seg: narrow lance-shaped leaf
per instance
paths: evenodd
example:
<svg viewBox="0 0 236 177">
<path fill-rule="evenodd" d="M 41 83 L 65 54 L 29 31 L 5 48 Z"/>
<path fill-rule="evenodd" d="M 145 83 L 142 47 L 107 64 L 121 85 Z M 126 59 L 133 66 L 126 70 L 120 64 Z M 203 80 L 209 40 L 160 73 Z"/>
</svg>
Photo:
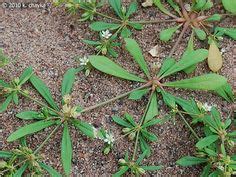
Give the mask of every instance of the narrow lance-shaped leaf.
<svg viewBox="0 0 236 177">
<path fill-rule="evenodd" d="M 127 166 L 123 166 L 125 167 L 122 167 L 119 171 L 112 175 L 112 177 L 120 177 L 129 170 L 129 167 Z"/>
<path fill-rule="evenodd" d="M 71 93 L 72 88 L 75 81 L 75 79 L 76 69 L 72 68 L 70 69 L 65 73 L 62 83 L 62 87 L 61 92 L 62 96 L 66 95 Z"/>
<path fill-rule="evenodd" d="M 176 162 L 178 165 L 183 166 L 189 166 L 196 165 L 207 162 L 207 159 L 203 158 L 201 158 L 190 156 L 187 156 L 183 157 Z"/>
<path fill-rule="evenodd" d="M 94 55 L 89 57 L 89 60 L 92 65 L 92 66 L 101 71 L 108 74 L 118 77 L 128 80 L 136 81 L 141 82 L 145 82 L 145 80 L 133 74 L 131 74 L 127 71 L 112 61 L 106 57 L 102 56 L 96 56 Z"/>
<path fill-rule="evenodd" d="M 180 88 L 192 89 L 201 90 L 214 90 L 222 86 L 227 83 L 227 81 L 225 77 L 215 74 L 206 74 L 204 75 L 188 79 L 186 79 L 178 81 L 165 83 L 163 84 L 164 86 Z"/>
<path fill-rule="evenodd" d="M 27 168 L 29 164 L 27 162 L 25 163 L 14 173 L 13 177 L 21 177 Z"/>
<path fill-rule="evenodd" d="M 157 76 L 160 77 L 162 75 L 169 69 L 174 65 L 175 65 L 176 62 L 175 59 L 171 58 L 166 58 L 163 63 L 159 72 Z"/>
<path fill-rule="evenodd" d="M 210 145 L 213 143 L 219 138 L 218 135 L 212 135 L 208 136 L 200 140 L 196 145 L 197 148 L 201 149 Z"/>
<path fill-rule="evenodd" d="M 39 165 L 45 170 L 53 177 L 62 177 L 62 175 L 50 166 L 45 164 L 46 163 L 39 162 Z"/>
<path fill-rule="evenodd" d="M 57 105 L 54 101 L 52 97 L 51 93 L 49 89 L 42 80 L 35 75 L 32 75 L 30 79 L 30 80 L 32 84 L 35 88 L 48 103 L 51 107 L 57 110 L 59 110 L 58 106 Z"/>
<path fill-rule="evenodd" d="M 162 41 L 166 41 L 165 42 L 170 40 L 175 32 L 182 26 L 180 25 L 172 27 L 162 30 L 160 33 L 160 38 Z"/>
<path fill-rule="evenodd" d="M 157 115 L 158 115 L 158 110 L 157 97 L 155 92 L 154 92 L 151 98 L 150 104 L 149 105 L 148 110 L 145 117 L 145 121 L 143 122 L 146 122 L 150 120 Z"/>
<path fill-rule="evenodd" d="M 0 107 L 0 113 L 4 112 L 7 108 L 12 100 L 12 93 L 11 96 L 10 94 L 2 104 Z"/>
<path fill-rule="evenodd" d="M 70 135 L 68 125 L 66 122 L 64 125 L 64 128 L 62 137 L 61 154 L 62 164 L 66 175 L 69 176 L 71 170 L 72 156 L 72 144 Z"/>
<path fill-rule="evenodd" d="M 7 151 L 0 151 L 0 158 L 8 158 L 12 157 L 13 154 L 11 152 Z"/>
<path fill-rule="evenodd" d="M 204 49 L 199 49 L 194 51 L 193 51 L 186 53 L 188 54 L 183 55 L 179 62 L 178 62 L 170 68 L 164 73 L 161 76 L 161 78 L 163 78 L 170 75 L 185 69 L 204 60 L 206 59 L 208 55 L 208 51 Z"/>
<path fill-rule="evenodd" d="M 131 4 L 130 4 L 128 9 L 126 15 L 127 18 L 131 16 L 132 14 L 136 12 L 138 7 L 137 2 L 131 2 Z"/>
<path fill-rule="evenodd" d="M 236 28 L 228 28 L 216 27 L 215 29 L 215 33 L 218 32 L 220 32 L 232 38 L 232 39 L 236 40 Z"/>
<path fill-rule="evenodd" d="M 110 23 L 103 22 L 97 21 L 99 22 L 94 22 L 89 26 L 92 30 L 97 31 L 102 31 L 107 29 L 114 30 L 119 28 L 120 26 L 120 24 Z"/>
<path fill-rule="evenodd" d="M 142 90 L 137 90 L 132 92 L 129 97 L 129 99 L 134 100 L 138 100 L 142 98 L 142 97 L 148 93 L 149 89 L 140 89 Z"/>
<path fill-rule="evenodd" d="M 32 134 L 41 130 L 50 126 L 51 126 L 57 122 L 53 121 L 47 121 L 41 120 L 43 121 L 39 121 L 28 125 L 24 125 L 26 126 L 20 128 L 11 134 L 7 139 L 8 142 L 11 142 L 16 140 L 27 135 Z"/>
<path fill-rule="evenodd" d="M 33 71 L 32 67 L 28 67 L 30 68 L 25 69 L 23 73 L 21 75 L 19 79 L 20 80 L 19 85 L 21 85 L 25 83 L 27 80 L 28 82 L 28 79 L 32 76 L 33 72 Z"/>
<path fill-rule="evenodd" d="M 41 114 L 35 111 L 26 111 L 19 113 L 15 116 L 21 119 L 27 120 L 38 119 L 42 119 L 43 117 Z"/>
<path fill-rule="evenodd" d="M 122 18 L 121 4 L 121 0 L 109 0 L 109 3 L 119 17 Z"/>
<path fill-rule="evenodd" d="M 154 4 L 164 13 L 167 15 L 171 16 L 172 17 L 176 17 L 168 11 L 161 2 L 161 0 L 153 0 Z"/>
<path fill-rule="evenodd" d="M 80 120 L 74 119 L 72 121 L 73 125 L 77 128 L 84 134 L 91 138 L 94 138 L 95 137 L 94 132 L 95 132 L 95 128 L 90 124 L 86 122 Z"/>
<path fill-rule="evenodd" d="M 234 95 L 233 90 L 230 84 L 227 83 L 221 87 L 220 87 L 214 91 L 222 97 L 229 102 L 232 102 L 234 99 Z"/>
<path fill-rule="evenodd" d="M 145 61 L 143 56 L 142 51 L 138 44 L 134 39 L 126 38 L 125 40 L 126 44 L 126 48 L 134 58 L 135 60 L 138 64 L 142 70 L 143 70 L 147 77 L 150 77 L 150 75 L 148 67 Z"/>
</svg>

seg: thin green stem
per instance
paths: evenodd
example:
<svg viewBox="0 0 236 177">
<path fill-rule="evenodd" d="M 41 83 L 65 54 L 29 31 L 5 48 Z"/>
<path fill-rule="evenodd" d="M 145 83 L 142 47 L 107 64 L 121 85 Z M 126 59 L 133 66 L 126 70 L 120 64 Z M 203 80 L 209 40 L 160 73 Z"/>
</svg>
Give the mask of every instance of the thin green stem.
<svg viewBox="0 0 236 177">
<path fill-rule="evenodd" d="M 27 160 L 27 159 L 20 162 L 13 166 L 15 168 L 19 166 L 27 161 Z M 0 175 L 5 175 L 3 174 L 11 169 L 7 169 L 2 171 L 1 170 Z"/>
<path fill-rule="evenodd" d="M 125 93 L 119 95 L 113 98 L 103 102 L 97 104 L 86 108 L 81 111 L 80 113 L 82 113 L 87 112 L 102 106 L 114 101 L 124 97 L 128 95 L 134 91 L 140 90 L 141 89 L 146 88 L 152 85 L 151 84 L 150 82 L 149 82 L 145 84 L 140 87 L 137 88 Z"/>
<path fill-rule="evenodd" d="M 34 154 L 37 154 L 42 147 L 48 142 L 51 137 L 57 130 L 61 125 L 61 123 L 57 125 L 53 130 L 42 143 L 34 152 Z"/>
<path fill-rule="evenodd" d="M 132 23 L 147 24 L 163 23 L 168 22 L 176 22 L 176 19 L 170 19 L 166 20 L 150 20 L 144 21 L 146 20 L 140 21 L 129 21 Z"/>
<path fill-rule="evenodd" d="M 183 115 L 179 112 L 177 113 L 179 114 L 181 118 L 189 129 L 193 134 L 197 140 L 201 140 L 200 139 L 199 137 L 190 125 L 186 120 Z"/>
<path fill-rule="evenodd" d="M 155 91 L 152 91 L 150 95 L 149 100 L 145 109 L 144 115 L 142 117 L 140 121 L 140 124 L 139 125 L 141 126 L 145 120 L 146 115 L 149 108 L 150 103 L 152 99 L 152 97 Z M 137 133 L 136 137 L 134 150 L 132 159 L 134 162 L 136 155 L 138 146 L 138 142 L 140 133 L 140 129 L 138 132 L 137 130 Z"/>
<path fill-rule="evenodd" d="M 49 109 L 55 113 L 59 115 L 61 115 L 61 113 L 59 111 L 55 110 L 52 108 L 48 106 L 44 103 L 38 100 L 23 92 L 24 91 L 19 91 L 20 94 L 29 99 L 33 101 L 37 104 L 43 107 L 45 107 Z"/>
<path fill-rule="evenodd" d="M 115 18 L 112 17 L 102 13 L 96 11 L 93 13 L 97 13 L 96 14 L 109 19 L 119 22 L 122 22 L 122 20 Z"/>
</svg>

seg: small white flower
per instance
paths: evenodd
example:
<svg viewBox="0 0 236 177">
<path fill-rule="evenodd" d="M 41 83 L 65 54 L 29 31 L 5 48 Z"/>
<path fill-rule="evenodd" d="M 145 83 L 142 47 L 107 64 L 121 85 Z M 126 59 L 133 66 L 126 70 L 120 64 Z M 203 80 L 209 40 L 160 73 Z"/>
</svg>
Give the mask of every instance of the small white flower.
<svg viewBox="0 0 236 177">
<path fill-rule="evenodd" d="M 105 136 L 104 142 L 108 143 L 109 145 L 113 143 L 115 140 L 113 135 L 107 133 Z"/>
<path fill-rule="evenodd" d="M 101 34 L 102 37 L 106 39 L 109 39 L 112 35 L 109 30 L 105 30 L 107 31 L 102 31 Z"/>
<path fill-rule="evenodd" d="M 221 54 L 225 53 L 226 51 L 226 49 L 224 48 L 221 49 Z"/>
<path fill-rule="evenodd" d="M 204 103 L 202 106 L 202 107 L 204 110 L 209 112 L 210 110 L 211 112 L 212 106 L 208 105 L 208 103 Z"/>
<path fill-rule="evenodd" d="M 82 66 L 86 66 L 87 65 L 89 61 L 88 57 L 84 56 L 83 58 L 79 58 L 80 64 Z"/>
</svg>

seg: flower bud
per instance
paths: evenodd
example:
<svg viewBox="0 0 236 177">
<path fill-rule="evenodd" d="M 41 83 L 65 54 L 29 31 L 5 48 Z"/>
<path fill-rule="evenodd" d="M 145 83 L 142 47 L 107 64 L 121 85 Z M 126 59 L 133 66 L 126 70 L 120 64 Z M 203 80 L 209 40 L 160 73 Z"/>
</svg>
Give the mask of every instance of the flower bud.
<svg viewBox="0 0 236 177">
<path fill-rule="evenodd" d="M 136 133 L 134 132 L 130 133 L 128 136 L 129 140 L 133 140 L 135 137 Z"/>
<path fill-rule="evenodd" d="M 7 165 L 8 164 L 4 161 L 0 161 L 0 169 L 2 169 L 6 167 Z"/>
<path fill-rule="evenodd" d="M 122 132 L 127 133 L 132 129 L 128 128 L 124 128 L 123 127 Z"/>
<path fill-rule="evenodd" d="M 109 146 L 105 148 L 103 152 L 106 156 L 110 151 L 110 147 Z"/>
<path fill-rule="evenodd" d="M 104 47 L 102 49 L 102 54 L 105 55 L 107 54 L 107 49 L 108 48 Z"/>
<path fill-rule="evenodd" d="M 140 174 L 144 174 L 145 172 L 146 171 L 142 168 L 141 167 L 137 168 L 137 170 Z"/>
<path fill-rule="evenodd" d="M 123 159 L 119 159 L 119 163 L 121 164 L 125 164 L 127 162 Z"/>
</svg>

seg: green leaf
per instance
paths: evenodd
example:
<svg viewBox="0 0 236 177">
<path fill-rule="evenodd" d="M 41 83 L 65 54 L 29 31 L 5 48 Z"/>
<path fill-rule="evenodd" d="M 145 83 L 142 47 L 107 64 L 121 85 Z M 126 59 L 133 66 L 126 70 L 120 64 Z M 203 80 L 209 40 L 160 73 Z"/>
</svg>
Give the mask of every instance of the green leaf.
<svg viewBox="0 0 236 177">
<path fill-rule="evenodd" d="M 140 147 L 142 151 L 143 152 L 147 151 L 147 154 L 145 155 L 150 156 L 151 154 L 151 149 L 147 142 L 145 140 L 141 135 L 139 138 L 140 143 Z"/>
<path fill-rule="evenodd" d="M 169 28 L 166 29 L 161 31 L 160 34 L 160 40 L 165 41 L 166 42 L 170 40 L 175 32 L 181 27 L 181 25 L 177 25 L 179 26 L 176 26 Z"/>
<path fill-rule="evenodd" d="M 112 116 L 113 121 L 120 125 L 126 127 L 131 128 L 134 127 L 123 119 L 119 118 L 121 117 L 116 116 Z"/>
<path fill-rule="evenodd" d="M 179 14 L 181 14 L 180 7 L 172 0 L 167 0 L 167 1 L 174 10 Z"/>
<path fill-rule="evenodd" d="M 19 98 L 16 92 L 12 93 L 12 97 L 13 101 L 17 106 L 19 103 Z"/>
<path fill-rule="evenodd" d="M 193 29 L 197 36 L 200 40 L 205 40 L 206 38 L 206 33 L 202 30 L 198 28 L 193 28 Z"/>
<path fill-rule="evenodd" d="M 236 40 L 236 28 L 226 28 L 216 27 L 215 29 L 215 33 L 220 32 L 230 37 L 235 40 Z"/>
<path fill-rule="evenodd" d="M 208 177 L 209 174 L 212 166 L 211 164 L 207 164 L 203 169 L 203 170 L 200 177 Z"/>
<path fill-rule="evenodd" d="M 143 25 L 138 23 L 132 22 L 128 22 L 128 25 L 132 27 L 137 30 L 142 30 L 143 29 Z"/>
<path fill-rule="evenodd" d="M 19 79 L 20 80 L 19 85 L 21 85 L 28 81 L 31 76 L 32 76 L 33 72 L 33 71 L 32 67 L 28 67 L 30 68 L 25 69 L 23 73 L 21 75 Z"/>
<path fill-rule="evenodd" d="M 150 120 L 154 117 L 158 115 L 158 110 L 157 97 L 155 92 L 154 92 L 151 98 L 150 104 L 149 105 L 148 110 L 146 114 L 145 121 L 143 122 L 146 122 Z"/>
<path fill-rule="evenodd" d="M 94 46 L 98 45 L 101 45 L 101 42 L 97 41 L 85 40 L 81 40 L 85 43 L 91 45 L 96 45 Z"/>
<path fill-rule="evenodd" d="M 111 176 L 114 177 L 120 177 L 121 176 L 129 170 L 129 167 L 127 166 L 122 166 L 120 170 Z"/>
<path fill-rule="evenodd" d="M 213 14 L 213 15 L 206 19 L 206 21 L 210 22 L 219 21 L 221 20 L 222 16 L 223 15 L 217 14 Z"/>
<path fill-rule="evenodd" d="M 11 158 L 13 154 L 11 152 L 7 151 L 0 151 L 0 158 Z"/>
<path fill-rule="evenodd" d="M 62 83 L 62 87 L 61 92 L 62 96 L 66 95 L 71 93 L 72 88 L 75 81 L 75 79 L 76 69 L 72 68 L 68 70 L 67 71 L 64 76 Z"/>
<path fill-rule="evenodd" d="M 141 168 L 142 168 L 146 171 L 154 171 L 159 170 L 163 168 L 163 166 L 141 166 Z"/>
<path fill-rule="evenodd" d="M 137 160 L 136 163 L 137 164 L 139 165 L 147 155 L 148 151 L 146 151 L 142 153 Z"/>
<path fill-rule="evenodd" d="M 176 162 L 178 165 L 183 166 L 190 166 L 199 164 L 207 162 L 207 159 L 203 158 L 201 158 L 190 156 L 187 156 L 183 157 Z"/>
<path fill-rule="evenodd" d="M 123 26 L 121 33 L 121 37 L 126 38 L 130 37 L 132 34 L 132 32 L 125 26 L 124 28 Z"/>
<path fill-rule="evenodd" d="M 129 99 L 134 100 L 138 100 L 142 98 L 142 97 L 148 93 L 149 89 L 140 89 L 142 90 L 137 90 L 132 92 L 129 96 Z"/>
<path fill-rule="evenodd" d="M 212 107 L 211 111 L 211 115 L 216 124 L 219 130 L 222 126 L 221 119 L 221 117 L 220 112 L 214 107 Z"/>
<path fill-rule="evenodd" d="M 116 13 L 121 19 L 123 18 L 123 14 L 121 8 L 121 0 L 109 0 L 109 3 Z"/>
<path fill-rule="evenodd" d="M 214 91 L 222 97 L 229 102 L 233 102 L 234 100 L 234 95 L 233 90 L 230 84 L 227 83 L 221 87 L 220 87 Z"/>
<path fill-rule="evenodd" d="M 136 126 L 136 124 L 133 117 L 131 115 L 127 113 L 125 113 L 124 117 L 132 126 Z"/>
<path fill-rule="evenodd" d="M 165 83 L 162 85 L 170 87 L 181 88 L 197 90 L 214 90 L 225 84 L 226 84 L 227 81 L 225 77 L 215 74 L 206 74 L 204 75 L 188 79 L 181 80 L 179 81 Z"/>
<path fill-rule="evenodd" d="M 164 6 L 161 2 L 161 0 L 153 0 L 153 2 L 159 9 L 160 10 L 164 13 L 169 16 L 174 17 L 173 14 L 170 13 Z"/>
<path fill-rule="evenodd" d="M 181 60 L 171 67 L 165 72 L 161 75 L 161 78 L 163 78 L 170 75 L 185 69 L 204 60 L 208 57 L 208 50 L 204 49 L 199 49 L 197 50 L 185 53 L 186 54 L 182 56 Z"/>
<path fill-rule="evenodd" d="M 143 56 L 142 51 L 138 44 L 135 40 L 130 38 L 126 38 L 125 40 L 126 44 L 126 48 L 132 56 L 133 56 L 135 60 L 138 64 L 142 70 L 143 70 L 147 77 L 150 77 L 150 75 L 148 67 Z"/>
<path fill-rule="evenodd" d="M 145 82 L 145 80 L 133 74 L 131 74 L 127 71 L 106 57 L 102 56 L 100 56 L 93 55 L 89 57 L 90 62 L 92 65 L 92 66 L 101 71 L 108 74 L 118 77 L 128 80 L 141 82 Z"/>
<path fill-rule="evenodd" d="M 211 135 L 209 136 L 208 136 L 204 138 L 199 141 L 198 142 L 196 145 L 197 148 L 202 149 L 205 147 L 209 146 L 210 145 L 215 142 L 215 141 L 219 139 L 218 135 Z"/>
<path fill-rule="evenodd" d="M 68 125 L 66 122 L 64 125 L 63 135 L 62 136 L 61 150 L 61 154 L 62 164 L 66 175 L 68 176 L 70 175 L 72 160 L 72 144 L 70 135 Z"/>
<path fill-rule="evenodd" d="M 230 12 L 232 13 L 236 13 L 236 1 L 234 0 L 222 0 L 222 3 L 225 9 Z"/>
<path fill-rule="evenodd" d="M 29 164 L 26 162 L 27 163 L 23 163 L 25 164 L 23 165 L 14 173 L 13 177 L 21 177 L 27 168 Z"/>
<path fill-rule="evenodd" d="M 10 87 L 8 83 L 7 83 L 3 80 L 0 79 L 0 86 L 5 87 Z"/>
<path fill-rule="evenodd" d="M 154 142 L 158 140 L 157 136 L 154 134 L 142 129 L 141 132 L 143 136 L 144 137 L 148 140 L 152 142 Z"/>
<path fill-rule="evenodd" d="M 101 21 L 96 21 L 98 22 L 94 22 L 89 26 L 92 30 L 97 31 L 102 31 L 107 29 L 112 30 L 118 29 L 120 26 L 120 24 L 110 23 L 103 22 Z"/>
<path fill-rule="evenodd" d="M 51 126 L 57 122 L 53 121 L 47 121 L 41 120 L 43 121 L 39 121 L 31 124 L 25 125 L 25 126 L 20 128 L 11 134 L 7 139 L 8 142 L 11 142 L 16 140 L 27 135 L 32 134 L 41 130 L 50 126 Z"/>
<path fill-rule="evenodd" d="M 35 111 L 26 111 L 19 113 L 15 116 L 21 119 L 27 120 L 38 119 L 43 119 L 43 116 L 39 113 Z"/>
<path fill-rule="evenodd" d="M 51 175 L 49 176 L 56 177 L 62 177 L 62 175 L 50 166 L 45 164 L 46 163 L 39 162 L 39 165 Z"/>
<path fill-rule="evenodd" d="M 131 2 L 131 3 L 127 11 L 126 16 L 128 18 L 134 13 L 137 11 L 138 7 L 137 3 L 135 2 Z"/>
<path fill-rule="evenodd" d="M 79 129 L 82 133 L 91 138 L 94 138 L 95 137 L 94 132 L 94 127 L 90 124 L 86 122 L 80 120 L 74 119 L 73 118 L 72 122 L 75 127 Z"/>
<path fill-rule="evenodd" d="M 6 99 L 2 104 L 0 107 L 0 113 L 4 112 L 7 108 L 12 100 L 12 95 L 9 95 Z"/>
<path fill-rule="evenodd" d="M 203 10 L 203 8 L 207 2 L 205 1 L 207 0 L 196 0 L 192 9 L 197 11 L 202 10 Z"/>
<path fill-rule="evenodd" d="M 153 119 L 143 124 L 142 127 L 143 129 L 154 125 L 162 123 L 162 119 Z"/>
<path fill-rule="evenodd" d="M 175 97 L 168 93 L 163 90 L 161 90 L 161 93 L 163 97 L 163 101 L 164 101 L 166 105 L 170 106 L 169 107 L 174 109 L 176 106 L 175 101 Z"/>
<path fill-rule="evenodd" d="M 54 101 L 51 94 L 49 89 L 42 80 L 35 75 L 32 75 L 30 79 L 30 80 L 32 84 L 41 95 L 48 103 L 51 107 L 57 110 L 59 110 L 59 109 L 57 105 Z"/>
<path fill-rule="evenodd" d="M 172 58 L 169 58 L 165 59 L 159 72 L 157 76 L 160 77 L 162 75 L 174 65 L 176 64 L 176 61 Z"/>
</svg>

